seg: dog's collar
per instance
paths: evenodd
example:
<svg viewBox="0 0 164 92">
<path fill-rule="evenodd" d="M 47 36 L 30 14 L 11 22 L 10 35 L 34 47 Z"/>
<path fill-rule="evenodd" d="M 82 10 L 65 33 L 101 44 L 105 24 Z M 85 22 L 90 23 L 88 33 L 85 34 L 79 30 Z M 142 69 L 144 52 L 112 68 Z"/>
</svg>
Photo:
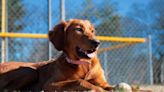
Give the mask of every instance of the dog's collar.
<svg viewBox="0 0 164 92">
<path fill-rule="evenodd" d="M 92 63 L 84 60 L 73 60 L 69 58 L 66 56 L 66 61 L 69 63 L 78 65 L 83 64 L 90 64 Z"/>
</svg>

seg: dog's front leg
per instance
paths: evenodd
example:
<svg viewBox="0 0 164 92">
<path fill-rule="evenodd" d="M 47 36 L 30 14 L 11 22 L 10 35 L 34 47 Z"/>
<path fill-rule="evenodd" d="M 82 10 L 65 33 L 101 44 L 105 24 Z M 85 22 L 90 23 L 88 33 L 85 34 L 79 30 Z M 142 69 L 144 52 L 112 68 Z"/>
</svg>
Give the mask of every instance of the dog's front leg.
<svg viewBox="0 0 164 92">
<path fill-rule="evenodd" d="M 92 83 L 92 84 L 100 87 L 104 89 L 105 90 L 109 91 L 113 90 L 113 87 L 107 83 L 107 82 L 102 79 L 98 78 L 100 79 L 95 79 L 91 80 L 93 79 L 87 81 L 91 83 Z"/>
<path fill-rule="evenodd" d="M 103 92 L 105 91 L 101 88 L 92 84 L 85 80 L 81 79 L 76 79 L 78 80 L 70 80 L 58 82 L 52 83 L 45 87 L 45 91 L 48 92 L 52 92 L 57 91 L 61 92 L 66 91 L 83 91 L 92 90 L 96 92 Z"/>
<path fill-rule="evenodd" d="M 87 78 L 89 82 L 97 86 L 99 86 L 105 90 L 108 90 L 109 91 L 113 89 L 114 88 L 110 85 L 108 83 L 105 77 L 104 72 L 100 65 L 101 64 L 97 64 L 91 71 L 92 72 L 88 75 L 90 76 L 87 76 L 86 80 Z"/>
</svg>

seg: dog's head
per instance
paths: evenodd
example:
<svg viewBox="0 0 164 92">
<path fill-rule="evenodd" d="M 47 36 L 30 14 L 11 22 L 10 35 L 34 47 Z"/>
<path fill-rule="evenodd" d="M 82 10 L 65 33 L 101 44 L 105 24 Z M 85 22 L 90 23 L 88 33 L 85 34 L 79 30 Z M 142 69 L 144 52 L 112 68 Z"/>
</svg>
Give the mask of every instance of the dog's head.
<svg viewBox="0 0 164 92">
<path fill-rule="evenodd" d="M 61 51 L 61 50 L 65 53 L 66 53 L 68 57 L 74 60 L 85 59 L 90 59 L 94 57 L 95 57 L 97 49 L 100 43 L 97 39 L 96 41 L 95 30 L 94 26 L 87 20 L 74 19 L 64 22 L 62 22 L 55 26 L 53 30 L 49 32 L 48 37 L 49 35 L 49 39 L 57 50 Z"/>
</svg>

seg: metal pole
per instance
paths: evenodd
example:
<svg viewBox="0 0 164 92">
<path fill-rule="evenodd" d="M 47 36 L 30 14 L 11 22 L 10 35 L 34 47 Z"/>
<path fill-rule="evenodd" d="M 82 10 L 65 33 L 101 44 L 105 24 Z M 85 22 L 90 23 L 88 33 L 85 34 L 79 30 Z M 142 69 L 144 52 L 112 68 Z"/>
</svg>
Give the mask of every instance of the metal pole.
<svg viewBox="0 0 164 92">
<path fill-rule="evenodd" d="M 2 8 L 1 6 L 2 11 L 1 15 L 2 13 L 1 22 L 2 20 L 1 25 L 1 29 L 2 33 L 5 33 L 6 29 L 6 0 L 2 0 L 2 6 L 1 4 Z M 1 63 L 4 63 L 5 61 L 6 54 L 6 50 L 4 49 L 6 49 L 6 45 L 5 38 L 2 38 L 2 42 L 1 51 L 1 59 L 2 59 Z"/>
<path fill-rule="evenodd" d="M 61 18 L 60 16 L 61 21 L 65 21 L 65 0 L 60 0 L 61 2 L 60 1 L 61 5 L 60 3 L 61 7 Z"/>
<path fill-rule="evenodd" d="M 108 73 L 109 75 L 108 67 L 108 63 L 107 65 L 108 59 L 107 52 L 104 52 L 103 56 L 104 54 L 104 62 L 103 60 L 104 64 L 104 68 L 105 76 L 107 79 L 108 81 Z"/>
<path fill-rule="evenodd" d="M 161 83 L 164 83 L 164 62 L 162 62 L 161 69 L 161 76 L 160 74 Z"/>
<path fill-rule="evenodd" d="M 51 19 L 51 15 L 52 17 L 51 12 L 51 0 L 48 0 L 48 29 L 50 32 L 51 28 L 51 22 L 52 24 Z M 49 43 L 49 59 L 53 58 L 52 57 L 52 46 L 50 42 Z"/>
<path fill-rule="evenodd" d="M 6 6 L 6 19 L 5 17 L 6 21 L 6 27 L 5 25 L 6 30 L 4 31 L 8 32 L 8 6 Z M 8 59 L 8 38 L 5 38 L 6 46 L 6 55 L 5 53 L 6 57 L 6 61 L 10 61 Z M 6 5 L 8 5 L 8 0 L 6 0 Z"/>
<path fill-rule="evenodd" d="M 153 66 L 152 53 L 152 38 L 150 34 L 148 37 L 148 50 L 149 54 L 148 67 L 149 75 L 150 83 L 152 86 L 153 82 Z"/>
</svg>

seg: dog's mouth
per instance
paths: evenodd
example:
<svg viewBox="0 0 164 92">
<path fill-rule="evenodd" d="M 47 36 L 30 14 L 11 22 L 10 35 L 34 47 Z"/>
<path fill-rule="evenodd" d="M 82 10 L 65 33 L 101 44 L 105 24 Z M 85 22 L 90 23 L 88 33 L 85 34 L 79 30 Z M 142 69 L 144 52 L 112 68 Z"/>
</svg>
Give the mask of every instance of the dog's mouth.
<svg viewBox="0 0 164 92">
<path fill-rule="evenodd" d="M 77 55 L 81 58 L 91 59 L 91 58 L 95 57 L 97 48 L 94 48 L 89 50 L 85 50 L 79 47 L 76 47 L 76 51 Z"/>
</svg>

